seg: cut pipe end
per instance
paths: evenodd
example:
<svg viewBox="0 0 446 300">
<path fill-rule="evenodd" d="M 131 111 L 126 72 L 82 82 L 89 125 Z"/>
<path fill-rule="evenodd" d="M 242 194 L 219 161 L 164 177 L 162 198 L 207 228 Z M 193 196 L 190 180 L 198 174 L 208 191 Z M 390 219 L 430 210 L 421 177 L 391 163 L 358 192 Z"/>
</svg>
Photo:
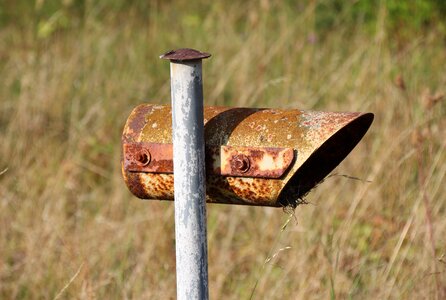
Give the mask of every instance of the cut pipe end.
<svg viewBox="0 0 446 300">
<path fill-rule="evenodd" d="M 280 193 L 278 201 L 282 206 L 288 206 L 290 205 L 294 207 L 304 200 L 305 195 L 312 189 L 325 179 L 324 178 L 341 163 L 360 141 L 368 130 L 372 123 L 374 118 L 374 113 L 364 113 L 356 117 L 346 124 L 320 145 L 310 156 L 290 179 Z"/>
<path fill-rule="evenodd" d="M 211 56 L 211 54 L 188 48 L 181 48 L 183 49 L 172 50 L 167 52 L 160 56 L 161 59 L 164 59 L 172 61 L 178 61 L 182 62 L 185 61 L 198 60 L 205 59 Z"/>
</svg>

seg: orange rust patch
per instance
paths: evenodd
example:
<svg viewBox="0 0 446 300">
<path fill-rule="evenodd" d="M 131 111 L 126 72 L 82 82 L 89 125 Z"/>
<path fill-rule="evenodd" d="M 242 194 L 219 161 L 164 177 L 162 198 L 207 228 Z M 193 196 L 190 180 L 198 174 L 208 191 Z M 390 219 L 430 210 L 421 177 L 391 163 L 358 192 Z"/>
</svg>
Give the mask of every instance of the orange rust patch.
<svg viewBox="0 0 446 300">
<path fill-rule="evenodd" d="M 206 149 L 206 160 L 207 172 L 216 175 L 273 178 L 279 178 L 287 171 L 294 158 L 294 152 L 293 148 L 249 147 L 215 146 L 208 146 Z M 123 143 L 123 161 L 125 170 L 133 172 L 160 173 L 173 173 L 173 144 L 146 143 L 141 142 L 139 143 Z"/>
<path fill-rule="evenodd" d="M 251 177 L 274 178 L 279 178 L 284 174 L 291 164 L 294 158 L 294 151 L 292 148 L 252 147 L 241 147 L 221 146 L 221 175 Z"/>
</svg>

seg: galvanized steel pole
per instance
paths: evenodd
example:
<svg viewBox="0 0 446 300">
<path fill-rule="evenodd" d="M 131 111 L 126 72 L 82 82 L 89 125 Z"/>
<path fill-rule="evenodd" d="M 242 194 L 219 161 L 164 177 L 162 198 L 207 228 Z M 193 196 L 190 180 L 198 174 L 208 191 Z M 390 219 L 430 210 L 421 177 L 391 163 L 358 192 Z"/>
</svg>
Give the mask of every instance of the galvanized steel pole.
<svg viewBox="0 0 446 300">
<path fill-rule="evenodd" d="M 175 210 L 176 260 L 177 288 L 177 299 L 208 299 L 208 274 L 207 251 L 206 211 L 205 200 L 205 174 L 204 139 L 202 70 L 202 59 L 207 58 L 211 55 L 191 49 L 181 49 L 174 51 L 170 51 L 160 57 L 170 60 L 173 134 L 174 188 Z"/>
</svg>

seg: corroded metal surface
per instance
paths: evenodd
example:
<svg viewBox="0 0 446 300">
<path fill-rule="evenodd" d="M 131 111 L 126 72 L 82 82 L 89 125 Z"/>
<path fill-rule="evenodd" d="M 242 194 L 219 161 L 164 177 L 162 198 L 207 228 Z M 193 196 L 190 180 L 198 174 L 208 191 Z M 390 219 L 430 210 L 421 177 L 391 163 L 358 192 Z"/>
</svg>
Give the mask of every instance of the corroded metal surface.
<svg viewBox="0 0 446 300">
<path fill-rule="evenodd" d="M 173 173 L 173 148 L 171 144 L 147 143 L 142 142 L 138 143 L 123 143 L 123 159 L 124 169 L 128 171 L 138 172 L 161 173 Z"/>
<path fill-rule="evenodd" d="M 245 177 L 207 175 L 207 202 L 224 203 L 274 206 L 293 205 L 337 166 L 359 142 L 373 121 L 373 114 L 369 113 L 316 112 L 312 111 L 219 107 L 204 107 L 205 136 L 206 147 L 215 146 L 293 148 L 298 154 L 285 174 L 276 179 L 255 178 Z M 131 114 L 124 129 L 123 141 L 162 143 L 172 143 L 170 106 L 150 105 L 139 105 Z M 123 169 L 124 177 L 130 190 L 140 198 L 173 200 L 172 186 L 173 176 L 168 174 L 133 174 Z"/>
<path fill-rule="evenodd" d="M 294 156 L 294 152 L 293 148 L 251 147 L 220 146 L 220 163 L 214 165 L 213 174 L 218 174 L 230 176 L 254 177 L 271 178 L 280 178 L 288 168 L 293 160 Z M 213 159 L 214 161 L 218 161 L 218 159 Z"/>
<path fill-rule="evenodd" d="M 218 146 L 206 146 L 207 174 L 219 175 L 270 178 L 279 178 L 284 174 L 292 162 L 294 157 L 294 150 L 291 148 L 277 148 Z M 140 143 L 123 143 L 123 162 L 124 170 L 132 172 L 159 173 L 173 173 L 173 145 L 156 143 L 138 142 Z"/>
<path fill-rule="evenodd" d="M 188 48 L 183 48 L 181 49 L 173 50 L 169 51 L 164 54 L 160 56 L 160 58 L 169 60 L 174 61 L 183 62 L 181 61 L 199 60 L 207 58 L 211 56 L 211 54 Z"/>
</svg>

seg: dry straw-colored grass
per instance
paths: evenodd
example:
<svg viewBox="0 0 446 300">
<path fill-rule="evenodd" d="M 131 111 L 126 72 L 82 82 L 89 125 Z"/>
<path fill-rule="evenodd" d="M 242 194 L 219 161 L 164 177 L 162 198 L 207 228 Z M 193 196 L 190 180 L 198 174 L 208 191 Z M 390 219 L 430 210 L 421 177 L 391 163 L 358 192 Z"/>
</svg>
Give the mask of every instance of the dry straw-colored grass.
<svg viewBox="0 0 446 300">
<path fill-rule="evenodd" d="M 171 202 L 139 201 L 127 191 L 120 174 L 120 136 L 123 125 L 131 109 L 140 102 L 165 103 L 170 102 L 168 65 L 156 57 L 166 50 L 179 47 L 191 47 L 211 52 L 214 56 L 204 64 L 206 104 L 375 112 L 375 122 L 363 141 L 337 169 L 335 174 L 359 177 L 362 181 L 349 179 L 343 176 L 331 176 L 307 196 L 308 205 L 299 206 L 293 215 L 279 209 L 216 205 L 208 205 L 208 226 L 210 293 L 212 299 L 320 299 L 334 298 L 377 299 L 439 299 L 446 295 L 446 171 L 445 134 L 446 52 L 444 38 L 435 27 L 398 42 L 392 32 L 385 29 L 387 14 L 383 11 L 374 30 L 357 23 L 357 28 L 339 26 L 321 37 L 314 31 L 314 6 L 308 6 L 296 11 L 264 1 L 259 4 L 209 4 L 202 7 L 188 7 L 187 1 L 178 1 L 175 8 L 169 3 L 151 6 L 145 18 L 135 9 L 119 12 L 103 12 L 100 7 L 87 8 L 80 24 L 50 33 L 32 27 L 8 25 L 0 29 L 0 238 L 0 299 L 171 299 L 175 297 L 175 264 L 173 206 Z"/>
</svg>

